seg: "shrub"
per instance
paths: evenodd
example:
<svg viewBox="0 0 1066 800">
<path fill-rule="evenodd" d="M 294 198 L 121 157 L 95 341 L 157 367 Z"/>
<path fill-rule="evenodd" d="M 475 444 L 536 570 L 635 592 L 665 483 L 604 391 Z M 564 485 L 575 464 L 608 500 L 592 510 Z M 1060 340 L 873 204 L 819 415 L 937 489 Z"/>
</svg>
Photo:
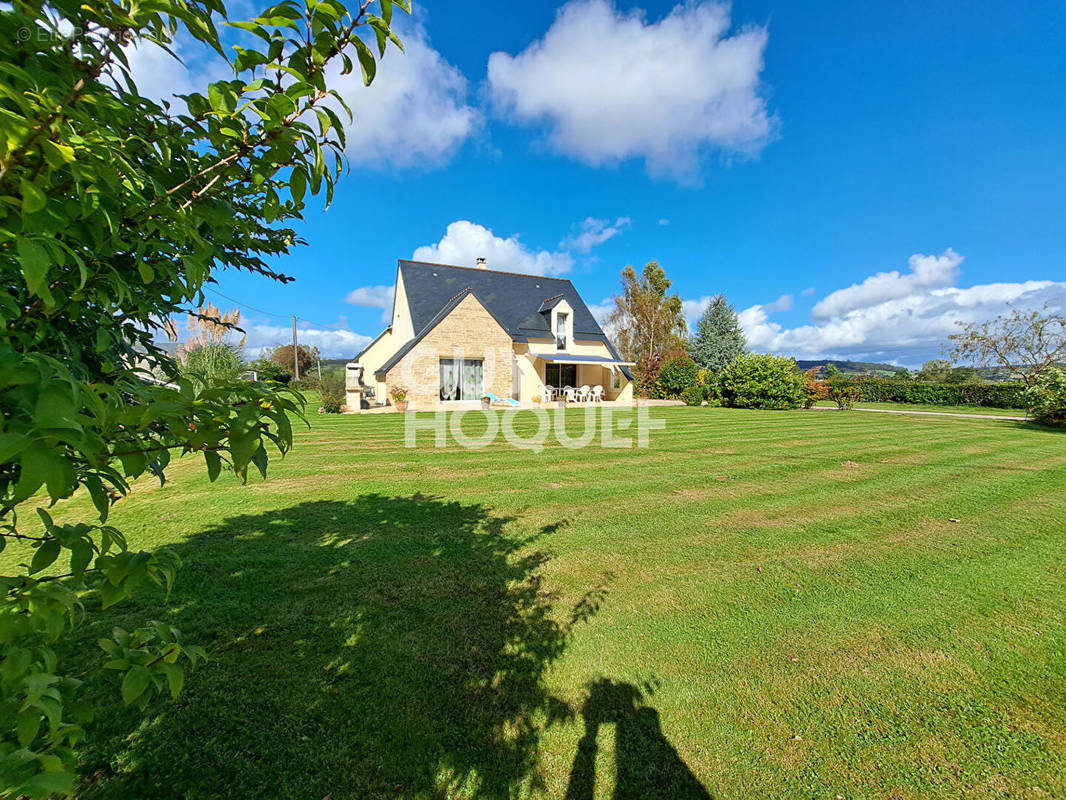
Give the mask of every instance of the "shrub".
<svg viewBox="0 0 1066 800">
<path fill-rule="evenodd" d="M 836 404 L 839 410 L 845 411 L 851 410 L 854 406 L 861 399 L 862 394 L 858 387 L 849 385 L 835 385 L 829 391 L 829 396 Z"/>
<path fill-rule="evenodd" d="M 688 406 L 700 406 L 706 399 L 706 390 L 704 386 L 695 384 L 685 388 L 681 394 L 681 398 Z"/>
<path fill-rule="evenodd" d="M 892 379 L 868 378 L 845 379 L 836 377 L 830 382 L 834 385 L 849 385 L 859 388 L 862 402 L 891 402 L 939 405 L 968 405 L 1023 409 L 1029 407 L 1024 384 L 1012 382 L 970 384 L 933 383 Z"/>
<path fill-rule="evenodd" d="M 711 370 L 704 369 L 697 372 L 697 384 L 703 386 L 705 398 L 711 406 L 721 406 L 720 379 L 720 374 Z"/>
<path fill-rule="evenodd" d="M 247 369 L 247 365 L 243 362 L 239 350 L 234 346 L 222 342 L 212 341 L 182 352 L 181 372 L 203 386 L 212 387 L 236 381 Z"/>
<path fill-rule="evenodd" d="M 662 358 L 652 355 L 646 355 L 639 358 L 634 366 L 635 390 L 638 397 L 654 397 L 655 383 L 659 375 L 662 363 Z"/>
<path fill-rule="evenodd" d="M 801 405 L 805 396 L 805 381 L 792 359 L 769 355 L 743 354 L 722 371 L 719 377 L 722 401 L 731 407 L 781 410 L 796 408 Z"/>
<path fill-rule="evenodd" d="M 679 399 L 684 391 L 697 383 L 698 375 L 698 370 L 692 358 L 687 355 L 682 354 L 670 358 L 663 362 L 653 388 L 653 396 L 662 399 Z"/>
<path fill-rule="evenodd" d="M 1050 425 L 1061 425 L 1066 423 L 1066 373 L 1058 369 L 1049 369 L 1038 377 L 1035 385 L 1026 392 L 1029 413 L 1038 422 Z"/>
<path fill-rule="evenodd" d="M 820 371 L 820 367 L 813 367 L 804 373 L 805 388 L 804 386 L 805 395 L 803 406 L 806 410 L 812 408 L 816 402 L 828 398 L 830 394 L 830 387 L 827 382 L 816 377 L 817 373 Z"/>
<path fill-rule="evenodd" d="M 250 369 L 256 372 L 258 380 L 265 381 L 272 381 L 284 384 L 290 383 L 292 377 L 291 370 L 285 368 L 276 362 L 268 358 L 260 358 L 250 364 Z"/>
<path fill-rule="evenodd" d="M 324 379 L 318 383 L 318 389 L 320 393 L 320 408 L 323 413 L 340 413 L 341 409 L 345 404 L 346 398 L 344 382 L 333 379 Z"/>
</svg>

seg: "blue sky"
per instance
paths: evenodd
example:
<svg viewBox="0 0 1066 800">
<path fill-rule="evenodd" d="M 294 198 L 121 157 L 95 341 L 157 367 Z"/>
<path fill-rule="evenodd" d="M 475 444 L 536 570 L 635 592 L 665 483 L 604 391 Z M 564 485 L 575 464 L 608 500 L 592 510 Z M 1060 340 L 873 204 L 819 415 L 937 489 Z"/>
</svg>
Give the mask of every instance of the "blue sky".
<svg viewBox="0 0 1066 800">
<path fill-rule="evenodd" d="M 468 265 L 480 254 L 495 268 L 565 274 L 593 306 L 615 292 L 621 267 L 659 260 L 694 318 L 706 297 L 723 291 L 741 313 L 753 349 L 807 358 L 826 355 L 914 364 L 937 355 L 956 322 L 992 317 L 1010 305 L 1066 308 L 1066 8 L 1060 3 L 900 3 L 690 2 L 685 5 L 577 0 L 568 4 L 467 2 L 459 13 L 444 3 L 417 4 L 403 34 L 409 51 L 386 56 L 374 88 L 343 84 L 357 115 L 349 152 L 352 166 L 328 211 L 313 203 L 301 232 L 309 243 L 279 264 L 298 280 L 284 287 L 241 275 L 222 275 L 217 290 L 240 302 L 254 347 L 286 339 L 286 315 L 299 315 L 304 338 L 334 357 L 351 357 L 379 329 L 397 258 L 421 257 Z M 211 72 L 203 66 L 194 75 L 142 70 L 149 91 L 165 92 Z"/>
</svg>

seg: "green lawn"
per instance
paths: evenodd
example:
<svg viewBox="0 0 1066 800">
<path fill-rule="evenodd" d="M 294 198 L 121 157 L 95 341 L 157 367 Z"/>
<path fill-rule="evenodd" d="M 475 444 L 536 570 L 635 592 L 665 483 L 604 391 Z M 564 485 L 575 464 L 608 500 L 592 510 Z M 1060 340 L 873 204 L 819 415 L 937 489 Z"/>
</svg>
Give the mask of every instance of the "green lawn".
<svg viewBox="0 0 1066 800">
<path fill-rule="evenodd" d="M 1026 409 L 1011 409 L 979 406 L 961 405 L 951 406 L 923 404 L 879 402 L 860 402 L 855 408 L 880 409 L 903 411 L 936 412 L 1019 417 L 1027 417 Z M 836 408 L 836 404 L 832 401 L 819 401 L 816 406 L 830 408 Z"/>
<path fill-rule="evenodd" d="M 200 464 L 179 462 L 165 489 L 142 480 L 111 517 L 137 546 L 172 545 L 185 562 L 169 606 L 147 596 L 84 628 L 87 644 L 111 627 L 167 617 L 209 649 L 211 661 L 190 674 L 180 700 L 155 704 L 147 720 L 125 708 L 99 715 L 84 754 L 83 798 L 642 798 L 1043 798 L 1066 795 L 1066 433 L 989 420 L 865 414 L 783 413 L 675 407 L 651 410 L 668 424 L 645 450 L 550 448 L 538 454 L 500 444 L 478 451 L 403 447 L 401 415 L 317 416 L 267 482 L 242 487 L 226 477 L 210 489 Z"/>
</svg>

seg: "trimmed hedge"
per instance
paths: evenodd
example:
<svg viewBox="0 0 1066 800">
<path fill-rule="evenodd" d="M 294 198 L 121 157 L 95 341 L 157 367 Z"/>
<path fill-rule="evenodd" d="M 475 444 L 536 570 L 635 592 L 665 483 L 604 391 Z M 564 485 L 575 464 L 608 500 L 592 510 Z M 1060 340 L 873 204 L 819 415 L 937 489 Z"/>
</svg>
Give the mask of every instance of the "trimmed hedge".
<svg viewBox="0 0 1066 800">
<path fill-rule="evenodd" d="M 1009 408 L 1028 408 L 1024 384 L 1014 382 L 962 384 L 931 383 L 916 381 L 870 378 L 844 379 L 837 378 L 832 381 L 833 385 L 857 387 L 861 393 L 861 402 L 888 402 L 935 405 L 964 405 Z"/>
<path fill-rule="evenodd" d="M 722 400 L 729 407 L 772 410 L 785 410 L 800 407 L 806 395 L 806 379 L 799 373 L 793 360 L 766 354 L 753 354 L 747 353 L 739 356 L 719 374 L 719 383 Z"/>
</svg>

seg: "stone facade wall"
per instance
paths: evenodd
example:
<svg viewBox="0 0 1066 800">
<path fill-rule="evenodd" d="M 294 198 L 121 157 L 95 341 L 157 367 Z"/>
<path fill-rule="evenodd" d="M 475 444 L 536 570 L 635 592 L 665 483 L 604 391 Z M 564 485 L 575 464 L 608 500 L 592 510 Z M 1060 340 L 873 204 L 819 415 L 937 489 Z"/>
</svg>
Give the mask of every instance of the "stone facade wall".
<svg viewBox="0 0 1066 800">
<path fill-rule="evenodd" d="M 439 361 L 443 358 L 481 359 L 484 363 L 483 390 L 502 398 L 512 397 L 513 363 L 514 359 L 512 339 L 473 295 L 467 295 L 451 313 L 432 330 L 399 362 L 387 373 L 386 380 L 390 404 L 392 390 L 399 385 L 409 389 L 408 401 L 411 408 L 419 410 L 435 410 L 440 404 L 440 380 Z"/>
</svg>

